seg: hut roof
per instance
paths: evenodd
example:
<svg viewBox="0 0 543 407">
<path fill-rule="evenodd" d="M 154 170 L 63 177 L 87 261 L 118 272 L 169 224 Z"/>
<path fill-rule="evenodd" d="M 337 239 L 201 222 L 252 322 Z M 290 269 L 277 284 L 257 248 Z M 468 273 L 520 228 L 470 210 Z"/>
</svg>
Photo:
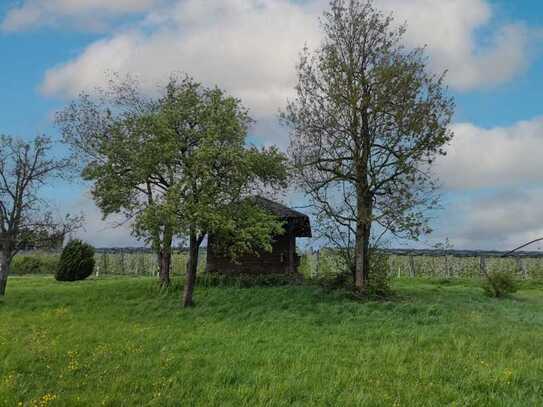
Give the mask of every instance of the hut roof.
<svg viewBox="0 0 543 407">
<path fill-rule="evenodd" d="M 312 237 L 310 222 L 310 220 L 308 216 L 300 212 L 281 204 L 260 196 L 254 196 L 254 200 L 256 204 L 281 219 L 286 221 L 288 226 L 294 231 L 296 237 Z"/>
</svg>

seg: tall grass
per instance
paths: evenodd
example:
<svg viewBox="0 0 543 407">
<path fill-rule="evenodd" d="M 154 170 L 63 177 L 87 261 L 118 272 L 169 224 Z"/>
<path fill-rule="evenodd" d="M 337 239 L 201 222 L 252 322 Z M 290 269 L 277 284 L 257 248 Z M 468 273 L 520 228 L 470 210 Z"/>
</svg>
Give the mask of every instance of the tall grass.
<svg viewBox="0 0 543 407">
<path fill-rule="evenodd" d="M 187 310 L 180 308 L 181 282 L 178 277 L 170 291 L 160 291 L 154 278 L 101 277 L 75 283 L 59 283 L 48 277 L 14 277 L 8 295 L 0 304 L 0 406 L 121 406 L 292 406 L 440 406 L 444 405 L 495 406 L 543 406 L 543 287 L 523 289 L 509 299 L 497 300 L 486 297 L 475 283 L 457 280 L 446 284 L 424 279 L 399 279 L 393 284 L 398 297 L 388 302 L 356 302 L 338 292 L 328 292 L 308 285 L 241 289 L 233 287 L 197 287 L 197 308 Z"/>
</svg>

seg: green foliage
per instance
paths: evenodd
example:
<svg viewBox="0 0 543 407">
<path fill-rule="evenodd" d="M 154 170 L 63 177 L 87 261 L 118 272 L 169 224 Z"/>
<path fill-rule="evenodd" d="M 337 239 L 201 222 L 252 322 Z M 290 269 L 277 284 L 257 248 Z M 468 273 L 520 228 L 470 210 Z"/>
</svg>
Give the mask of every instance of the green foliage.
<svg viewBox="0 0 543 407">
<path fill-rule="evenodd" d="M 55 278 L 59 281 L 75 281 L 84 280 L 92 274 L 95 264 L 94 256 L 95 252 L 92 246 L 79 240 L 71 240 L 66 246 L 61 254 Z"/>
<path fill-rule="evenodd" d="M 218 407 L 227 404 L 237 406 L 448 406 L 453 404 L 479 407 L 543 405 L 541 374 L 541 350 L 543 346 L 543 288 L 528 288 L 517 293 L 520 301 L 498 301 L 482 296 L 476 284 L 439 288 L 423 280 L 412 279 L 395 282 L 394 289 L 401 301 L 354 302 L 346 296 L 305 285 L 243 289 L 232 287 L 197 287 L 198 306 L 188 312 L 179 309 L 179 279 L 173 279 L 177 289 L 158 295 L 158 288 L 153 278 L 104 278 L 64 285 L 42 277 L 14 278 L 10 283 L 10 292 L 0 305 L 0 371 L 0 406 L 39 405 L 41 400 L 56 397 L 50 406 L 167 406 L 186 405 Z"/>
<path fill-rule="evenodd" d="M 344 259 L 337 250 L 325 248 L 321 248 L 318 253 L 312 255 L 308 259 L 306 268 L 310 269 L 304 275 L 324 288 L 329 290 L 338 289 L 352 289 L 353 283 L 353 275 Z"/>
<path fill-rule="evenodd" d="M 353 290 L 353 275 L 352 271 L 348 270 L 345 264 L 339 256 L 331 251 L 322 250 L 320 256 L 320 261 L 327 266 L 335 262 L 335 267 L 329 267 L 325 267 L 320 274 L 315 276 L 314 279 L 318 284 L 327 289 L 333 290 L 337 289 L 348 290 Z M 385 298 L 392 295 L 391 282 L 391 274 L 387 256 L 376 254 L 372 254 L 370 260 L 370 271 L 366 293 L 369 298 Z"/>
<path fill-rule="evenodd" d="M 491 297 L 500 298 L 516 292 L 518 288 L 515 280 L 511 272 L 503 271 L 492 271 L 487 273 L 483 281 L 482 287 L 487 295 Z"/>
<path fill-rule="evenodd" d="M 229 207 L 222 208 L 221 213 L 217 218 L 222 220 L 216 223 L 214 228 L 212 229 L 214 234 L 213 247 L 216 253 L 221 253 L 235 261 L 240 255 L 254 254 L 258 254 L 260 250 L 272 251 L 272 237 L 284 234 L 283 222 L 270 213 L 256 204 L 253 199 L 247 199 Z"/>
<path fill-rule="evenodd" d="M 370 259 L 370 270 L 368 278 L 368 287 L 367 292 L 370 297 L 386 298 L 392 294 L 391 284 L 390 269 L 387 256 L 372 253 Z"/>
<path fill-rule="evenodd" d="M 42 255 L 35 254 L 31 255 L 16 255 L 11 265 L 11 273 L 14 275 L 45 274 L 54 275 L 58 266 L 58 256 L 54 255 Z"/>
<path fill-rule="evenodd" d="M 300 263 L 298 268 L 298 272 L 304 276 L 308 278 L 311 274 L 312 268 L 311 259 L 311 255 L 307 253 L 303 253 L 300 257 Z"/>
<path fill-rule="evenodd" d="M 343 271 L 335 274 L 322 274 L 314 278 L 314 281 L 320 286 L 327 290 L 352 290 L 353 284 L 353 277 L 352 273 Z"/>
</svg>

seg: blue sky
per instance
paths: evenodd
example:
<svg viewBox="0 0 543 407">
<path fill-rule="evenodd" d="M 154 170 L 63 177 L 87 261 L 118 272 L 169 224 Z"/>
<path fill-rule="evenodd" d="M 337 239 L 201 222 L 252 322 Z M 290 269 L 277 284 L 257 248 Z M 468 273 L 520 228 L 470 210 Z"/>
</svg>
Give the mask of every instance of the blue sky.
<svg viewBox="0 0 543 407">
<path fill-rule="evenodd" d="M 245 101 L 257 121 L 252 140 L 286 146 L 288 135 L 277 123 L 277 111 L 292 93 L 296 55 L 306 41 L 310 47 L 320 41 L 317 19 L 326 4 L 326 0 L 217 0 L 210 4 L 198 0 L 3 0 L 0 6 L 0 46 L 2 62 L 0 69 L 0 132 L 29 138 L 42 133 L 57 136 L 51 120 L 53 114 L 81 90 L 103 83 L 106 70 L 137 73 L 149 89 L 172 71 L 186 71 L 205 82 L 220 85 Z M 443 210 L 434 215 L 434 236 L 418 245 L 425 245 L 448 238 L 459 248 L 507 248 L 543 234 L 543 165 L 539 157 L 543 147 L 543 3 L 533 0 L 508 1 L 496 0 L 376 0 L 376 4 L 410 24 L 406 40 L 409 46 L 427 44 L 431 70 L 449 69 L 448 84 L 458 104 L 453 126 L 457 135 L 448 156 L 437 168 L 443 183 Z M 113 228 L 100 220 L 100 215 L 86 194 L 87 185 L 77 183 L 56 185 L 45 193 L 61 211 L 85 211 L 89 223 L 81 236 L 100 246 L 134 244 L 127 230 Z"/>
</svg>

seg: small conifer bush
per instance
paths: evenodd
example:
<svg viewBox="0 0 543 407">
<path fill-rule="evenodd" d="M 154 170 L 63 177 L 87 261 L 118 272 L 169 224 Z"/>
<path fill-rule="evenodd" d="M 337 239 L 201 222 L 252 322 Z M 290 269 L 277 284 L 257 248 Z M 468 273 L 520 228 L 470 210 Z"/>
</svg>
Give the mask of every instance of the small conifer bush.
<svg viewBox="0 0 543 407">
<path fill-rule="evenodd" d="M 55 277 L 59 281 L 76 281 L 83 280 L 92 274 L 95 264 L 94 256 L 95 252 L 94 248 L 90 245 L 79 240 L 72 240 L 65 247 L 61 255 Z"/>
</svg>

